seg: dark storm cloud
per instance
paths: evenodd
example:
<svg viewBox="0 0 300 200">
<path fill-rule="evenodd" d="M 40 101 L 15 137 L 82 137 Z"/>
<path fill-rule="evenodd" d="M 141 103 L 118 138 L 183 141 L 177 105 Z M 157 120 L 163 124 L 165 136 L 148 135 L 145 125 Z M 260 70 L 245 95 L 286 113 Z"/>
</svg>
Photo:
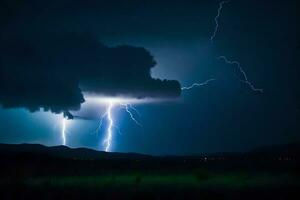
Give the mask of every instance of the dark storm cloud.
<svg viewBox="0 0 300 200">
<path fill-rule="evenodd" d="M 56 112 L 79 109 L 81 103 L 84 102 L 83 92 L 90 92 L 104 95 L 115 96 L 122 95 L 136 98 L 153 97 L 175 97 L 179 96 L 181 91 L 179 82 L 175 81 L 155 79 L 151 77 L 151 69 L 155 66 L 156 62 L 152 56 L 147 50 L 143 48 L 124 45 L 125 46 L 108 47 L 102 44 L 94 37 L 90 35 L 80 34 L 71 34 L 57 35 L 45 34 L 45 36 L 29 37 L 2 37 L 0 51 L 0 103 L 4 107 L 25 107 L 32 111 L 42 108 Z"/>
</svg>

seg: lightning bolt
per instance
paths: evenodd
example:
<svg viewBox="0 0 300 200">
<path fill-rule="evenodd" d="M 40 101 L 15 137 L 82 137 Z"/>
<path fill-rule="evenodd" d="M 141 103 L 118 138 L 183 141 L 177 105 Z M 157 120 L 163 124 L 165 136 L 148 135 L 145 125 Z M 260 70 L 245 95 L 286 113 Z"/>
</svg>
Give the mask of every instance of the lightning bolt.
<svg viewBox="0 0 300 200">
<path fill-rule="evenodd" d="M 129 107 L 136 112 L 136 113 L 140 118 L 141 115 L 139 111 L 131 104 L 129 104 Z"/>
<path fill-rule="evenodd" d="M 62 130 L 61 134 L 62 142 L 63 145 L 66 145 L 66 120 L 67 119 L 63 118 L 62 123 Z"/>
<path fill-rule="evenodd" d="M 230 2 L 232 0 L 228 0 L 226 1 L 222 1 L 219 3 L 219 7 L 217 11 L 217 14 L 214 19 L 215 23 L 215 28 L 213 33 L 210 38 L 211 42 L 213 42 L 214 38 L 215 38 L 218 31 L 219 26 L 219 22 L 218 21 L 221 14 L 222 8 L 223 10 L 223 5 Z"/>
<path fill-rule="evenodd" d="M 99 133 L 103 125 L 103 120 L 107 117 L 108 113 L 107 111 L 101 116 L 100 120 L 99 125 L 96 129 L 96 130 L 91 133 Z M 122 133 L 119 127 L 115 125 L 113 125 L 113 128 L 117 130 L 120 135 L 122 135 Z"/>
<path fill-rule="evenodd" d="M 137 120 L 134 116 L 132 112 L 131 113 L 130 109 L 134 110 L 139 116 L 139 112 L 130 104 L 124 104 L 120 103 L 120 105 L 124 107 L 125 110 L 129 115 L 132 121 L 134 121 L 136 124 L 137 125 L 141 127 L 143 126 L 137 121 Z"/>
<path fill-rule="evenodd" d="M 99 131 L 100 131 L 103 124 L 103 120 L 106 118 L 107 114 L 107 109 L 106 112 L 100 117 L 100 121 L 98 127 L 94 130 L 96 131 L 91 132 L 96 134 L 99 133 Z"/>
<path fill-rule="evenodd" d="M 113 136 L 112 129 L 114 125 L 114 123 L 112 115 L 112 109 L 114 105 L 113 102 L 110 102 L 107 108 L 106 113 L 107 118 L 108 122 L 108 126 L 105 138 L 103 142 L 103 143 L 105 146 L 105 150 L 106 152 L 110 151 L 111 144 L 112 140 L 112 134 Z"/>
<path fill-rule="evenodd" d="M 181 90 L 189 90 L 195 87 L 206 86 L 204 85 L 210 84 L 208 83 L 214 81 L 217 79 L 211 78 L 213 79 L 209 79 L 201 83 L 193 83 L 192 85 L 183 87 L 182 86 Z"/>
<path fill-rule="evenodd" d="M 117 129 L 121 133 L 119 128 L 114 124 L 114 118 L 113 120 L 112 110 L 115 105 L 115 101 L 110 100 L 105 112 L 101 117 L 99 125 L 95 132 L 100 132 L 104 119 L 107 119 L 108 124 L 103 142 L 104 147 L 106 152 L 110 151 L 112 143 L 113 135 L 113 128 Z M 226 64 L 236 65 L 242 76 L 242 78 L 236 75 L 240 82 L 247 84 L 253 91 L 263 93 L 263 89 L 255 87 L 248 79 L 247 75 L 245 71 L 241 66 L 241 64 L 237 61 L 233 61 L 229 60 L 224 56 L 219 56 L 218 59 L 222 59 Z M 210 41 L 213 42 L 218 32 L 219 26 L 219 20 L 224 4 L 230 3 L 232 0 L 220 1 L 217 13 L 214 19 L 215 23 L 215 27 L 213 33 L 210 38 Z M 119 105 L 123 107 L 128 114 L 132 121 L 137 125 L 141 127 L 142 126 L 135 117 L 135 115 L 130 111 L 134 111 L 139 117 L 140 115 L 138 110 L 129 103 L 122 103 L 118 102 Z M 208 85 L 211 82 L 217 80 L 212 78 L 200 83 L 196 82 L 188 86 L 181 87 L 181 90 L 189 90 L 194 88 Z M 67 120 L 63 117 L 62 123 L 62 127 L 61 136 L 63 145 L 66 145 L 66 126 Z"/>
<path fill-rule="evenodd" d="M 253 91 L 263 93 L 263 89 L 259 88 L 257 88 L 249 81 L 246 73 L 238 61 L 232 61 L 228 60 L 225 56 L 219 56 L 218 59 L 220 59 L 224 60 L 225 63 L 233 65 L 236 65 L 241 74 L 242 74 L 243 78 L 244 79 L 242 79 L 237 76 L 236 76 L 239 80 L 239 81 L 248 85 Z"/>
<path fill-rule="evenodd" d="M 240 82 L 244 83 L 249 86 L 252 91 L 257 92 L 263 93 L 263 89 L 259 88 L 256 88 L 249 80 L 247 75 L 245 71 L 241 66 L 241 64 L 237 61 L 232 61 L 228 60 L 225 56 L 219 56 L 218 59 L 220 59 L 224 60 L 225 63 L 238 66 L 237 67 L 237 68 L 242 75 L 242 78 L 236 75 Z M 221 1 L 219 4 L 218 11 L 217 9 L 217 14 L 214 19 L 215 23 L 215 27 L 213 33 L 210 38 L 211 42 L 213 42 L 215 38 L 219 28 L 219 20 L 223 7 L 223 5 L 231 2 L 231 0 L 226 0 L 228 1 Z M 197 82 L 189 86 L 182 87 L 181 90 L 189 90 L 195 87 L 204 86 L 208 84 L 209 82 L 217 80 L 215 79 L 209 79 L 206 81 L 201 83 L 197 83 Z"/>
<path fill-rule="evenodd" d="M 263 89 L 259 88 L 256 88 L 248 79 L 247 75 L 245 71 L 241 66 L 241 64 L 237 61 L 232 61 L 228 60 L 225 56 L 219 56 L 218 59 L 220 59 L 224 60 L 225 63 L 233 65 L 236 65 L 238 69 L 242 75 L 243 78 L 242 79 L 236 75 L 236 76 L 239 80 L 239 81 L 248 85 L 252 91 L 257 92 L 263 93 Z M 223 5 L 227 3 L 230 3 L 231 0 L 226 0 L 228 1 L 222 1 L 219 3 L 219 7 L 217 11 L 217 14 L 214 19 L 215 23 L 215 28 L 213 33 L 210 39 L 212 43 L 214 39 L 215 38 L 218 31 L 219 25 L 219 21 L 218 21 L 220 17 L 222 9 L 223 9 Z"/>
<path fill-rule="evenodd" d="M 108 123 L 104 140 L 103 139 L 103 144 L 105 148 L 105 151 L 108 152 L 111 150 L 112 141 L 113 137 L 113 129 L 115 128 L 121 134 L 122 134 L 120 130 L 114 123 L 113 115 L 112 114 L 112 110 L 115 105 L 116 104 L 112 101 L 110 101 L 106 109 L 105 113 L 101 116 L 100 120 L 99 125 L 96 130 L 98 133 L 103 125 L 104 118 L 105 119 L 106 119 Z M 134 114 L 130 111 L 133 110 L 139 115 L 139 114 L 138 110 L 128 103 L 118 103 L 119 105 L 123 107 L 128 114 L 132 121 L 134 121 L 138 126 L 142 127 L 142 126 L 134 116 Z"/>
<path fill-rule="evenodd" d="M 220 17 L 222 9 L 223 9 L 223 5 L 230 2 L 232 0 L 228 0 L 226 1 L 221 1 L 219 4 L 218 11 L 217 9 L 217 14 L 214 19 L 215 23 L 215 27 L 213 33 L 210 38 L 211 42 L 213 42 L 214 38 L 215 38 L 218 31 L 219 25 L 219 21 L 218 21 Z M 207 85 L 209 82 L 217 80 L 215 79 L 209 79 L 201 83 L 197 83 L 197 82 L 192 84 L 189 86 L 182 87 L 181 90 L 189 90 L 195 87 L 198 87 Z"/>
</svg>

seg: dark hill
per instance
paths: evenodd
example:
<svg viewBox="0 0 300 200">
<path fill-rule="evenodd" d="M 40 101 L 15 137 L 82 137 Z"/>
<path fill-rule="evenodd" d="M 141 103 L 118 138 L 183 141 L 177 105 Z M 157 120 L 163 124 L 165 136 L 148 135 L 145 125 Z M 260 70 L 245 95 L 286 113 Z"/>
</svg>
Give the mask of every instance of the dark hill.
<svg viewBox="0 0 300 200">
<path fill-rule="evenodd" d="M 250 152 L 236 153 L 226 153 L 207 154 L 183 156 L 153 156 L 135 153 L 130 153 L 106 152 L 85 148 L 72 148 L 65 146 L 54 146 L 50 147 L 37 144 L 0 144 L 0 155 L 9 156 L 24 155 L 37 156 L 39 157 L 46 156 L 54 158 L 70 159 L 75 160 L 177 160 L 205 160 L 203 161 L 228 158 L 229 159 L 238 159 L 246 157 L 250 157 L 255 159 L 256 157 L 261 159 L 263 157 L 264 159 L 269 157 L 273 159 L 280 156 L 291 156 L 298 159 L 300 154 L 300 146 L 297 142 L 293 144 L 291 144 L 272 146 L 267 146 L 255 149 L 255 150 Z"/>
<path fill-rule="evenodd" d="M 118 159 L 122 159 L 120 160 L 126 159 L 130 160 L 135 159 L 143 159 L 150 158 L 151 156 L 133 153 L 111 153 L 100 151 L 98 151 L 86 148 L 72 148 L 65 146 L 55 146 L 49 147 L 38 144 L 0 144 L 0 154 L 4 154 L 8 156 L 11 155 L 25 154 L 36 155 L 40 156 L 45 155 L 58 158 L 65 158 L 83 160 L 105 160 L 109 159 L 113 160 Z"/>
</svg>

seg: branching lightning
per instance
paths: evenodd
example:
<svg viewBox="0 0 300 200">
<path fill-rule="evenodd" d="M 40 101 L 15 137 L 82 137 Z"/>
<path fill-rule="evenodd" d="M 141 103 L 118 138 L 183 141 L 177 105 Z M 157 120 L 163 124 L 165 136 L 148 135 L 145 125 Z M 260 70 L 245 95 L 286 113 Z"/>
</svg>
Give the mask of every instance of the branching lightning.
<svg viewBox="0 0 300 200">
<path fill-rule="evenodd" d="M 210 82 L 217 80 L 215 79 L 211 78 L 213 79 L 209 79 L 201 83 L 193 83 L 192 85 L 183 87 L 182 86 L 181 90 L 189 90 L 195 87 L 205 86 L 206 85 Z"/>
<path fill-rule="evenodd" d="M 132 121 L 137 125 L 141 127 L 143 126 L 139 122 L 135 116 L 137 115 L 140 116 L 139 111 L 130 103 L 133 101 L 128 101 L 128 99 L 110 98 L 101 98 L 101 102 L 105 102 L 107 106 L 105 113 L 101 116 L 99 124 L 95 132 L 100 132 L 102 127 L 105 119 L 106 127 L 105 134 L 103 142 L 104 148 L 106 152 L 111 151 L 112 142 L 113 138 L 113 134 L 114 128 L 120 133 L 120 129 L 115 125 L 115 121 L 113 117 L 114 117 L 112 112 L 114 107 L 117 105 L 121 106 L 129 116 Z M 245 71 L 241 66 L 241 64 L 237 61 L 232 61 L 228 59 L 224 56 L 219 56 L 218 59 L 223 60 L 227 64 L 236 66 L 239 71 L 241 75 L 235 74 L 239 80 L 241 82 L 246 84 L 250 87 L 252 91 L 259 92 L 263 93 L 263 89 L 255 87 L 248 79 L 248 77 Z M 219 30 L 219 19 L 221 15 L 224 4 L 228 4 L 232 0 L 220 1 L 217 14 L 214 18 L 215 25 L 214 30 L 210 38 L 210 41 L 213 42 Z M 212 82 L 216 80 L 214 77 L 203 82 L 195 82 L 188 86 L 181 87 L 181 90 L 190 90 L 197 87 L 205 86 Z M 63 145 L 66 145 L 66 129 L 67 119 L 63 118 L 62 123 L 62 127 L 61 136 Z"/>
<path fill-rule="evenodd" d="M 95 132 L 100 132 L 101 128 L 103 125 L 104 120 L 107 120 L 108 125 L 107 126 L 104 141 L 103 139 L 103 144 L 105 148 L 106 153 L 107 152 L 111 151 L 111 148 L 113 136 L 113 129 L 115 129 L 121 134 L 122 134 L 120 130 L 115 124 L 113 116 L 112 111 L 115 105 L 120 105 L 129 115 L 129 116 L 134 123 L 135 121 L 135 124 L 141 127 L 143 127 L 142 126 L 134 116 L 134 115 L 131 111 L 131 110 L 135 111 L 138 115 L 140 115 L 137 109 L 133 107 L 130 103 L 125 103 L 119 102 L 123 100 L 109 100 L 108 103 L 108 105 L 104 114 L 101 116 L 99 124 Z"/>
<path fill-rule="evenodd" d="M 219 56 L 218 59 L 220 59 L 224 60 L 225 63 L 233 65 L 236 65 L 238 69 L 242 76 L 242 79 L 240 76 L 236 75 L 240 82 L 244 83 L 248 85 L 252 91 L 257 92 L 263 93 L 263 89 L 259 88 L 256 88 L 249 80 L 247 75 L 245 71 L 241 66 L 241 64 L 237 61 L 231 61 L 224 56 Z M 230 3 L 231 1 L 232 0 L 228 0 L 224 1 L 221 1 L 219 4 L 218 11 L 217 9 L 217 14 L 214 19 L 215 23 L 215 27 L 213 33 L 210 38 L 211 42 L 213 42 L 215 38 L 219 28 L 219 20 L 224 4 Z M 209 79 L 204 82 L 200 83 L 194 83 L 189 86 L 182 87 L 181 90 L 189 90 L 195 87 L 204 86 L 208 84 L 209 82 L 217 80 L 215 79 Z"/>
<path fill-rule="evenodd" d="M 225 63 L 233 65 L 236 65 L 238 70 L 239 70 L 242 75 L 242 80 L 239 76 L 235 75 L 238 77 L 239 81 L 244 83 L 248 85 L 250 87 L 252 91 L 263 93 L 263 89 L 259 88 L 256 88 L 248 79 L 247 75 L 245 71 L 241 66 L 241 64 L 237 61 L 232 61 L 228 60 L 225 56 L 219 56 L 218 59 L 220 59 L 224 60 Z M 230 3 L 231 0 L 226 0 L 228 1 L 222 1 L 219 3 L 219 7 L 217 13 L 217 14 L 214 19 L 215 23 L 215 28 L 213 33 L 210 39 L 212 43 L 214 39 L 215 38 L 218 31 L 219 25 L 219 21 L 218 21 L 221 14 L 222 8 L 223 10 L 223 5 L 227 3 Z"/>
<path fill-rule="evenodd" d="M 100 131 L 103 124 L 103 120 L 106 118 L 107 114 L 107 109 L 106 112 L 101 116 L 99 124 L 95 131 L 92 133 L 99 133 L 99 131 Z"/>
<path fill-rule="evenodd" d="M 219 19 L 221 12 L 223 8 L 223 5 L 230 2 L 230 0 L 226 0 L 228 1 L 222 1 L 219 3 L 219 7 L 217 11 L 217 14 L 214 19 L 215 23 L 215 28 L 213 34 L 212 34 L 210 39 L 212 43 L 218 31 L 219 25 L 218 19 Z"/>
<path fill-rule="evenodd" d="M 242 75 L 243 78 L 241 80 L 241 78 L 237 76 L 240 81 L 248 85 L 253 91 L 263 93 L 263 89 L 259 88 L 257 88 L 249 81 L 246 73 L 243 69 L 238 61 L 232 61 L 228 60 L 225 56 L 219 56 L 218 59 L 220 59 L 224 60 L 225 63 L 233 65 L 236 65 L 238 69 Z"/>
<path fill-rule="evenodd" d="M 132 121 L 134 121 L 138 126 L 142 127 L 142 126 L 136 119 L 133 114 L 130 110 L 131 109 L 135 111 L 139 116 L 139 112 L 130 104 L 124 104 L 120 103 L 121 106 L 124 106 L 125 110 L 129 115 Z"/>
<path fill-rule="evenodd" d="M 218 31 L 219 25 L 219 21 L 218 21 L 221 14 L 222 8 L 223 10 L 223 5 L 230 2 L 230 0 L 226 0 L 228 1 L 222 1 L 219 3 L 219 7 L 217 11 L 217 14 L 214 19 L 215 23 L 215 27 L 213 33 L 210 38 L 211 42 L 213 42 L 215 37 L 216 37 L 216 35 Z M 213 78 L 211 79 L 209 79 L 201 83 L 197 83 L 197 82 L 192 84 L 189 86 L 182 87 L 181 90 L 189 90 L 195 87 L 204 86 L 208 84 L 209 82 L 217 80 Z"/>
<path fill-rule="evenodd" d="M 131 104 L 128 104 L 130 108 L 130 109 L 134 110 L 136 114 L 140 117 L 141 115 L 139 111 Z"/>
</svg>

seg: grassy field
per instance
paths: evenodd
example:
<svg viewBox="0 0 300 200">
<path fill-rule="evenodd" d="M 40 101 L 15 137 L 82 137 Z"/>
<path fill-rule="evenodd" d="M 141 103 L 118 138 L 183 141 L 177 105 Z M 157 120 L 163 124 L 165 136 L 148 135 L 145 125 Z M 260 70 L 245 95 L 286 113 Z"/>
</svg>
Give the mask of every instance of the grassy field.
<svg viewBox="0 0 300 200">
<path fill-rule="evenodd" d="M 199 199 L 289 199 L 299 199 L 294 195 L 298 193 L 300 176 L 296 174 L 286 173 L 275 174 L 265 173 L 253 173 L 244 171 L 218 172 L 209 171 L 203 169 L 192 172 L 171 173 L 163 172 L 158 173 L 144 172 L 116 172 L 102 173 L 99 175 L 76 175 L 68 176 L 60 175 L 48 176 L 26 177 L 15 179 L 1 179 L 1 187 L 5 195 L 3 199 L 25 199 L 38 197 L 42 199 L 93 199 L 101 197 L 100 199 Z"/>
<path fill-rule="evenodd" d="M 194 157 L 156 157 L 133 154 L 109 154 L 82 149 L 56 148 L 51 148 L 36 146 L 30 146 L 29 150 L 19 151 L 19 147 L 5 146 L 0 156 L 3 161 L 0 166 L 0 199 L 73 199 L 123 199 L 185 199 L 207 199 L 211 200 L 220 199 L 239 199 L 247 200 L 268 199 L 273 200 L 300 199 L 300 165 L 298 157 L 285 157 L 286 159 L 258 154 L 250 156 L 240 155 L 221 155 L 219 160 L 215 157 L 204 159 L 200 156 Z"/>
<path fill-rule="evenodd" d="M 200 169 L 192 172 L 169 173 L 165 172 L 156 173 L 154 172 L 113 172 L 113 171 L 99 174 L 101 175 L 87 175 L 83 176 L 81 175 L 63 176 L 54 175 L 50 176 L 24 177 L 12 180 L 16 181 L 20 184 L 30 187 L 55 187 L 70 188 L 74 187 L 87 188 L 112 187 L 135 187 L 137 186 L 142 188 L 153 187 L 159 187 L 202 188 L 213 187 L 234 189 L 256 187 L 277 187 L 298 186 L 300 178 L 299 174 L 285 173 L 256 173 L 243 171 L 219 172 L 209 171 L 204 169 Z M 6 181 L 13 181 L 2 179 L 2 184 Z"/>
</svg>

